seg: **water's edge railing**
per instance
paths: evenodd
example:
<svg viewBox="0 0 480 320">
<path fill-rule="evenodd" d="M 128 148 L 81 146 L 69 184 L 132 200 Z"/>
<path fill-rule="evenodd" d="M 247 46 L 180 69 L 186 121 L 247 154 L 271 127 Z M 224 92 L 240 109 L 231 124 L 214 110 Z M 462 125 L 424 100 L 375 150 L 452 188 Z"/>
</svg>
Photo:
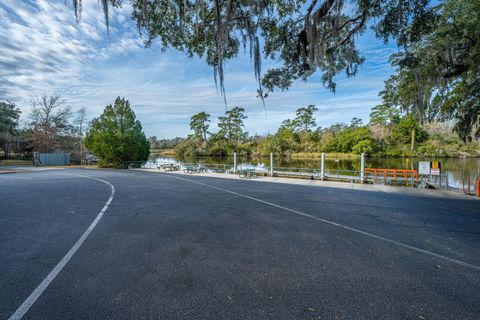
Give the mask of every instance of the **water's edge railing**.
<svg viewBox="0 0 480 320">
<path fill-rule="evenodd" d="M 363 175 L 361 170 L 341 170 L 337 169 L 317 168 L 277 167 L 273 166 L 246 164 L 240 164 L 236 166 L 230 163 L 218 164 L 210 164 L 199 162 L 195 163 L 189 162 L 165 162 L 153 160 L 146 161 L 126 162 L 125 168 L 142 168 L 162 170 L 166 166 L 189 173 L 204 172 L 213 173 L 236 174 L 246 170 L 252 170 L 256 176 L 267 176 L 319 180 L 377 184 L 396 186 L 404 186 L 418 188 L 431 188 L 448 190 L 453 189 L 448 183 L 448 175 L 444 174 L 436 176 L 432 175 L 426 176 L 418 175 L 416 170 L 379 169 L 377 168 L 364 168 Z M 475 188 L 471 191 L 475 194 Z"/>
</svg>

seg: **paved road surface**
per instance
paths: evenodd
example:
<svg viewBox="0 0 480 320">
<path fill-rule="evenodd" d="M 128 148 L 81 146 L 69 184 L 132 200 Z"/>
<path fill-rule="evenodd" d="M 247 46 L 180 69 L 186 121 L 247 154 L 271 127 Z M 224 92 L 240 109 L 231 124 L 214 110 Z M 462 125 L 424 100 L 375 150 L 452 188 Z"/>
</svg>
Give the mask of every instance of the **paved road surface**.
<svg viewBox="0 0 480 320">
<path fill-rule="evenodd" d="M 109 182 L 115 187 L 115 195 L 105 214 L 79 249 L 25 314 L 23 319 L 480 319 L 480 201 L 465 200 L 293 185 L 138 172 L 78 169 L 0 175 L 0 319 L 8 319 L 73 246 L 101 211 L 111 194 L 111 188 L 105 183 L 76 175 L 99 178 Z"/>
</svg>

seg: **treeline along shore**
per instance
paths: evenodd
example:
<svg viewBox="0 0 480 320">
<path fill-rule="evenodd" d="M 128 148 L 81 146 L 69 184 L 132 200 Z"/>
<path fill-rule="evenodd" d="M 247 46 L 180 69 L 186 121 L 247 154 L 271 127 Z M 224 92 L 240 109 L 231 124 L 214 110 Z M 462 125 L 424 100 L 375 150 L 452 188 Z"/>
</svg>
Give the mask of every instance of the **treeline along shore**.
<svg viewBox="0 0 480 320">
<path fill-rule="evenodd" d="M 373 107 L 368 124 L 355 117 L 348 123 L 337 123 L 325 128 L 317 127 L 315 114 L 318 110 L 313 104 L 296 110 L 296 118 L 284 120 L 276 132 L 264 135 L 250 135 L 246 132 L 244 123 L 247 117 L 243 108 L 233 107 L 218 119 L 218 131 L 214 133 L 210 132 L 210 115 L 204 112 L 197 113 L 191 117 L 190 126 L 192 133 L 184 138 L 164 139 L 160 140 L 154 136 L 149 138 L 152 151 L 166 155 L 187 156 L 226 156 L 236 152 L 240 155 L 257 156 L 265 156 L 271 153 L 286 157 L 312 159 L 320 158 L 323 152 L 329 159 L 355 158 L 363 152 L 368 156 L 387 157 L 480 157 L 480 144 L 478 138 L 463 140 L 455 131 L 451 122 L 432 121 L 420 123 L 413 113 L 402 114 L 399 110 L 382 105 Z"/>
</svg>

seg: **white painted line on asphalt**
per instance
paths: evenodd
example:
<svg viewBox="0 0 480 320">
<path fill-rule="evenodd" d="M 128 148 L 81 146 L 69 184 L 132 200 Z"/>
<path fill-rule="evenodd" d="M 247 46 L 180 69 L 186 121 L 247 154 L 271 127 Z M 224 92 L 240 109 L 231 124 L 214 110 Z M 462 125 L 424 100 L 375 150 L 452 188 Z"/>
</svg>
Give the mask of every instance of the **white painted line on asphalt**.
<svg viewBox="0 0 480 320">
<path fill-rule="evenodd" d="M 10 320 L 17 320 L 21 319 L 61 271 L 81 246 L 96 226 L 108 208 L 114 197 L 115 189 L 112 184 L 104 180 L 92 177 L 74 174 L 68 174 L 71 175 L 96 180 L 107 184 L 111 189 L 111 194 L 105 205 L 87 229 L 68 252 L 50 272 L 46 277 L 28 297 L 9 319 Z"/>
<path fill-rule="evenodd" d="M 344 225 L 308 214 L 267 201 L 233 191 L 221 188 L 197 181 L 168 174 L 164 174 L 173 178 L 187 181 L 204 186 L 221 191 L 232 194 L 255 201 L 281 209 L 293 213 L 331 225 L 357 233 L 386 242 L 420 253 L 430 256 L 445 260 L 446 261 L 457 264 L 480 271 L 480 266 L 475 265 L 449 257 L 423 249 L 374 234 L 358 229 Z"/>
</svg>

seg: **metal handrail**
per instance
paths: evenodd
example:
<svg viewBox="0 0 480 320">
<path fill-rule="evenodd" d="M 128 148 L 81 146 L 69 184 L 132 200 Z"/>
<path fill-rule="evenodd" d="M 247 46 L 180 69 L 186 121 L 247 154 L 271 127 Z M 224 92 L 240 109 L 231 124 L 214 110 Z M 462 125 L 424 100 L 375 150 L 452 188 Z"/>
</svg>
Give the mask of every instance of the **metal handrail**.
<svg viewBox="0 0 480 320">
<path fill-rule="evenodd" d="M 362 172 L 360 170 L 330 169 L 325 168 L 322 173 L 321 168 L 282 167 L 271 167 L 263 164 L 259 165 L 251 164 L 238 164 L 235 169 L 233 163 L 213 164 L 198 162 L 182 162 L 166 161 L 149 160 L 145 161 L 133 161 L 125 162 L 125 168 L 157 168 L 163 164 L 174 164 L 179 166 L 182 171 L 188 166 L 194 166 L 205 172 L 217 172 L 232 173 L 247 169 L 252 169 L 258 174 L 270 174 L 272 168 L 274 174 L 286 174 L 290 173 L 293 176 L 303 177 L 310 176 L 317 178 L 336 178 L 340 180 L 360 181 Z M 416 177 L 416 170 L 389 169 L 371 168 L 365 168 L 364 173 L 365 181 L 378 182 L 383 184 L 408 185 L 415 187 L 420 187 L 426 183 L 431 183 L 446 189 L 450 187 L 448 181 L 448 175 L 444 174 L 436 177 L 430 177 L 426 180 L 419 181 Z"/>
</svg>

